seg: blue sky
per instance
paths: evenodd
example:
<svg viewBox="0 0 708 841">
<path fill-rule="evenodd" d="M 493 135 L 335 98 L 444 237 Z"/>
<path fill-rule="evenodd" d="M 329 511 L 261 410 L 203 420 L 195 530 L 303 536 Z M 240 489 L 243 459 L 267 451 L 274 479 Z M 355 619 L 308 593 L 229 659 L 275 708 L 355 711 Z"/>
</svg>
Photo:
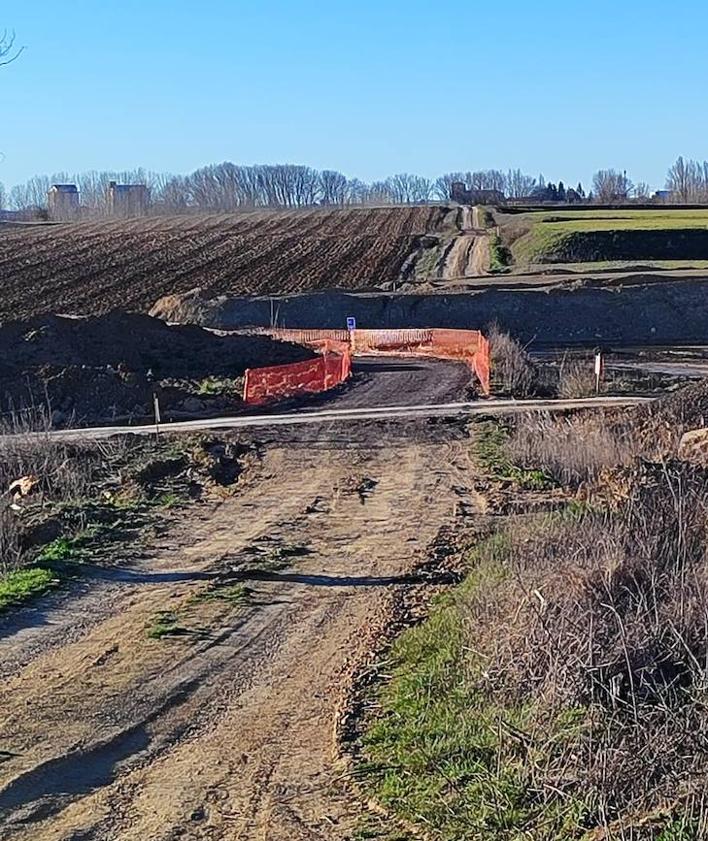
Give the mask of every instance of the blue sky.
<svg viewBox="0 0 708 841">
<path fill-rule="evenodd" d="M 708 4 L 646 0 L 514 0 L 454 3 L 389 0 L 311 2 L 307 0 L 35 0 L 4 0 L 0 6 L 0 28 L 14 29 L 25 51 L 17 62 L 0 70 L 0 179 L 7 187 L 40 172 L 144 168 L 183 173 L 210 162 L 269 163 L 295 162 L 336 169 L 368 181 L 406 170 L 431 177 L 450 170 L 517 166 L 551 180 L 588 181 L 596 168 L 616 167 L 658 188 L 675 156 L 708 157 L 708 57 L 701 46 L 708 19 Z"/>
</svg>

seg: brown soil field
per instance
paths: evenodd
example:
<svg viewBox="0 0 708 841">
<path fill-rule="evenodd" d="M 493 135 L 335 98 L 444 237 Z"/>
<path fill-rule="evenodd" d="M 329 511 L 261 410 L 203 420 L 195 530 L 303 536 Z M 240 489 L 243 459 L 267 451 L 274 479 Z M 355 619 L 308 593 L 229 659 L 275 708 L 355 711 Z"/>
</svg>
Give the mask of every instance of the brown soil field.
<svg viewBox="0 0 708 841">
<path fill-rule="evenodd" d="M 338 287 L 348 289 L 374 288 L 392 282 L 410 272 L 417 255 L 436 243 L 434 236 L 421 242 L 424 236 L 437 233 L 454 213 L 441 206 L 340 209 L 318 209 L 306 211 L 259 212 L 212 216 L 186 216 L 0 228 L 0 274 L 4 291 L 0 304 L 0 320 L 30 317 L 42 313 L 99 314 L 115 308 L 146 310 L 163 294 L 185 292 L 199 285 L 210 294 L 275 294 Z"/>
</svg>

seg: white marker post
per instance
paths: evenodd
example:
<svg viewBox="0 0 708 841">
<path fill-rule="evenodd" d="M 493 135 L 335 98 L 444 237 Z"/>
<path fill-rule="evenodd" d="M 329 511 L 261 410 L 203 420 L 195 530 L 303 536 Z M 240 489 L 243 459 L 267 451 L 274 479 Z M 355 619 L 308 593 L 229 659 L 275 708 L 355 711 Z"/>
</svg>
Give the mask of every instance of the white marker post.
<svg viewBox="0 0 708 841">
<path fill-rule="evenodd" d="M 595 373 L 595 389 L 597 395 L 600 391 L 600 385 L 604 370 L 604 363 L 602 351 L 599 347 L 595 351 L 594 369 Z"/>
</svg>

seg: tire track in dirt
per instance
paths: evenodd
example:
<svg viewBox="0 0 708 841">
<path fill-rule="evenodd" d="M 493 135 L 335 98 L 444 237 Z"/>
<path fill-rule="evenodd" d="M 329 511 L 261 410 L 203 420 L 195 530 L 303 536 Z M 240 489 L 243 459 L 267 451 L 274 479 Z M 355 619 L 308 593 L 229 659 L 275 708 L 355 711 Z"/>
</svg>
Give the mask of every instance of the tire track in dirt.
<svg viewBox="0 0 708 841">
<path fill-rule="evenodd" d="M 337 782 L 338 769 L 333 734 L 337 707 L 355 660 L 365 654 L 364 629 L 376 621 L 395 588 L 403 586 L 459 500 L 460 462 L 466 460 L 467 442 L 455 429 L 419 422 L 403 425 L 363 424 L 358 438 L 350 432 L 321 431 L 313 438 L 276 440 L 267 445 L 260 478 L 239 496 L 222 504 L 210 520 L 197 526 L 194 545 L 165 549 L 155 561 L 177 569 L 206 572 L 240 567 L 251 548 L 301 546 L 308 551 L 287 569 L 246 568 L 237 579 L 250 588 L 252 603 L 235 613 L 206 600 L 193 609 L 186 624 L 201 630 L 202 636 L 148 641 L 144 628 L 155 610 L 166 605 L 179 612 L 206 583 L 202 580 L 164 582 L 144 587 L 116 603 L 116 615 L 101 620 L 79 640 L 37 656 L 0 690 L 0 747 L 6 760 L 0 766 L 0 825 L 7 838 L 58 839 L 279 838 L 346 838 L 359 808 Z"/>
<path fill-rule="evenodd" d="M 459 232 L 449 243 L 442 254 L 436 270 L 437 278 L 447 280 L 481 276 L 486 273 L 489 261 L 488 254 L 488 241 L 483 229 L 479 227 L 479 219 L 478 207 L 461 206 L 459 210 L 457 224 Z"/>
<path fill-rule="evenodd" d="M 334 734 L 336 720 L 356 665 L 367 655 L 367 629 L 379 627 L 398 590 L 411 585 L 410 573 L 423 561 L 440 528 L 454 518 L 462 492 L 477 506 L 464 428 L 446 421 L 380 421 L 290 429 L 275 427 L 257 432 L 261 460 L 234 497 L 209 510 L 199 506 L 185 512 L 184 521 L 160 538 L 160 545 L 137 563 L 105 572 L 77 599 L 47 600 L 40 614 L 27 609 L 0 628 L 0 655 L 7 665 L 0 693 L 0 835 L 9 839 L 105 841 L 196 839 L 346 839 L 361 808 L 341 781 Z M 355 405 L 390 399 L 457 397 L 470 377 L 464 366 L 395 361 L 383 366 L 376 360 L 357 386 L 337 398 Z M 220 574 L 248 590 L 248 602 L 236 607 L 218 599 L 200 598 Z M 175 613 L 184 632 L 172 638 L 151 641 L 145 631 L 165 608 Z"/>
</svg>

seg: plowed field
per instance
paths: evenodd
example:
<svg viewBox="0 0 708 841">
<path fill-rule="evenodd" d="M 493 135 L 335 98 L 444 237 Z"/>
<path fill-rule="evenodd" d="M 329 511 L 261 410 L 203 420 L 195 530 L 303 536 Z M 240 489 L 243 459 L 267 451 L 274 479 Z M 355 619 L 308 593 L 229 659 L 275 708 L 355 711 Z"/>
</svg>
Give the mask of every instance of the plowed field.
<svg viewBox="0 0 708 841">
<path fill-rule="evenodd" d="M 23 318 L 47 312 L 99 314 L 114 308 L 146 310 L 162 295 L 187 291 L 199 285 L 208 293 L 277 294 L 337 287 L 349 289 L 375 287 L 399 277 L 409 257 L 418 251 L 420 236 L 440 229 L 449 211 L 443 207 L 394 207 L 275 212 L 257 212 L 215 216 L 189 216 L 0 228 L 0 319 Z"/>
</svg>

